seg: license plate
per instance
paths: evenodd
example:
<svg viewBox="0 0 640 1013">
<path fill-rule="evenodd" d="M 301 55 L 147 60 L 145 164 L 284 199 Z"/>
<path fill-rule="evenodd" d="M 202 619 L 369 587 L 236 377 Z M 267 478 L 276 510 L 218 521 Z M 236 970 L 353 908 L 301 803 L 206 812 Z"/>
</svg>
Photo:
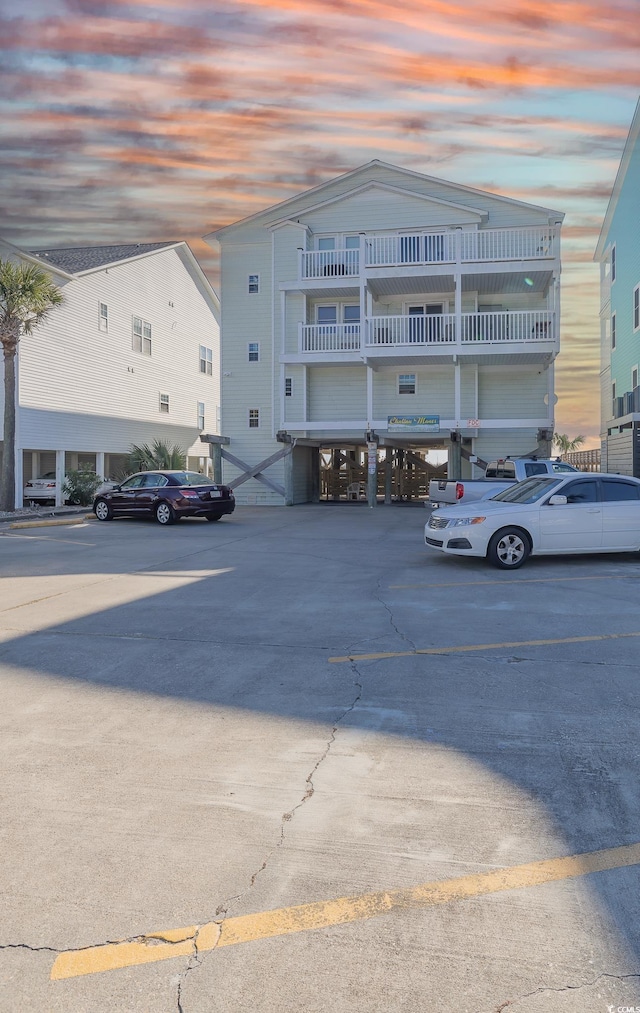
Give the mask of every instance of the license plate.
<svg viewBox="0 0 640 1013">
<path fill-rule="evenodd" d="M 222 494 L 220 490 L 211 490 L 210 495 L 211 498 L 220 498 Z"/>
</svg>

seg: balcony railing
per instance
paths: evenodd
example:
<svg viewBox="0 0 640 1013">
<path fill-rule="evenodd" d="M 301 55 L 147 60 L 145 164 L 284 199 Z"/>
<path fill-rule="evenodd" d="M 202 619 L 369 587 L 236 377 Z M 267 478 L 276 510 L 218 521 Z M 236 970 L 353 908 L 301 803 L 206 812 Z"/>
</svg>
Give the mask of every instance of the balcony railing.
<svg viewBox="0 0 640 1013">
<path fill-rule="evenodd" d="M 300 348 L 302 352 L 346 352 L 359 351 L 361 342 L 360 335 L 360 324 L 328 324 L 300 325 Z"/>
<path fill-rule="evenodd" d="M 527 342 L 555 341 L 555 316 L 551 311 L 512 311 L 472 313 L 462 314 L 460 344 L 466 346 L 521 344 Z M 377 316 L 365 319 L 364 344 L 368 349 L 399 346 L 421 347 L 454 346 L 457 340 L 455 314 L 444 314 Z M 361 325 L 357 323 L 345 324 L 327 324 L 299 325 L 299 346 L 301 352 L 359 352 L 361 348 Z"/>
<path fill-rule="evenodd" d="M 301 251 L 301 277 L 307 279 L 321 279 L 335 277 L 358 277 L 360 265 L 359 249 L 342 249 L 340 250 Z"/>
<path fill-rule="evenodd" d="M 366 345 L 371 346 L 418 345 L 432 345 L 455 343 L 455 316 L 451 314 L 425 315 L 405 315 L 398 316 L 377 316 L 366 320 Z"/>
<path fill-rule="evenodd" d="M 456 242 L 460 241 L 460 261 L 464 263 L 520 261 L 525 260 L 547 260 L 556 257 L 558 238 L 555 229 L 548 227 L 513 228 L 449 231 L 402 235 L 366 236 L 365 241 L 365 268 L 424 266 L 455 263 L 457 258 Z M 301 279 L 316 279 L 336 277 L 358 277 L 360 272 L 360 249 L 339 249 L 327 251 L 301 251 Z"/>
</svg>

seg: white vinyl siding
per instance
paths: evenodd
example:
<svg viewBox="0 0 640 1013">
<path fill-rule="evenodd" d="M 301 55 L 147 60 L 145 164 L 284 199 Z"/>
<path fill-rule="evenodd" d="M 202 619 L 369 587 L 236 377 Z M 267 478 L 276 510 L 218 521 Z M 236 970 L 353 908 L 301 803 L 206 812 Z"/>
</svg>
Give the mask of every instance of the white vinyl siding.
<svg viewBox="0 0 640 1013">
<path fill-rule="evenodd" d="M 544 402 L 544 398 L 548 390 L 548 377 L 546 372 L 510 370 L 491 370 L 486 366 L 479 372 L 479 417 L 489 419 L 512 419 L 523 418 L 544 419 L 547 413 L 547 408 Z"/>
<path fill-rule="evenodd" d="M 218 401 L 219 377 L 217 346 L 219 338 L 218 311 L 187 258 L 177 250 L 165 250 L 129 263 L 95 272 L 62 285 L 65 301 L 32 336 L 21 340 L 20 399 L 20 441 L 23 447 L 46 451 L 59 449 L 91 453 L 127 454 L 132 444 L 162 439 L 194 452 L 193 456 L 207 456 L 206 447 L 200 442 L 193 405 L 196 399 Z M 142 356 L 132 348 L 132 316 L 153 323 L 153 356 Z M 100 302 L 109 306 L 109 341 L 86 342 L 87 331 L 96 328 L 96 315 Z M 199 376 L 194 367 L 200 343 L 215 348 L 212 377 Z M 159 391 L 170 395 L 170 415 L 159 413 Z"/>
<path fill-rule="evenodd" d="M 364 367 L 337 366 L 329 368 L 315 367 L 309 371 L 309 421 L 327 421 L 362 420 L 366 419 L 366 371 Z"/>
</svg>

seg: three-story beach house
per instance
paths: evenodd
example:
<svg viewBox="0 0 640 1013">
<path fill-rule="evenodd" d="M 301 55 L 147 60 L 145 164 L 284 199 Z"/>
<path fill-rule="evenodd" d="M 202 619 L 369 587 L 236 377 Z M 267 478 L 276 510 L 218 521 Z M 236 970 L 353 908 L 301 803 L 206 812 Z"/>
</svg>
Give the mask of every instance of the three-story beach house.
<svg viewBox="0 0 640 1013">
<path fill-rule="evenodd" d="M 60 288 L 65 299 L 32 334 L 21 339 L 18 352 L 16 443 L 16 507 L 30 498 L 28 482 L 48 476 L 52 499 L 62 502 L 65 473 L 84 464 L 106 479 L 119 478 L 126 469 L 131 445 L 162 440 L 187 452 L 191 469 L 208 470 L 210 448 L 199 440 L 202 432 L 216 433 L 219 408 L 219 300 L 186 242 L 138 244 L 25 251 L 0 240 L 0 257 L 42 266 Z M 3 396 L 0 381 L 0 409 Z"/>
<path fill-rule="evenodd" d="M 596 250 L 595 259 L 600 263 L 601 385 L 601 466 L 603 471 L 616 472 L 640 477 L 640 172 L 640 103 L 639 99 L 622 157 Z"/>
<path fill-rule="evenodd" d="M 279 504 L 313 501 L 319 496 L 318 470 L 324 450 L 348 454 L 369 444 L 369 463 L 397 453 L 424 451 L 436 446 L 449 448 L 449 474 L 470 474 L 474 457 L 484 459 L 548 450 L 554 422 L 554 360 L 559 350 L 561 213 L 375 161 L 205 237 L 221 245 L 222 289 L 221 347 L 222 351 L 221 432 L 227 437 L 225 479 L 238 487 L 239 502 Z"/>
</svg>

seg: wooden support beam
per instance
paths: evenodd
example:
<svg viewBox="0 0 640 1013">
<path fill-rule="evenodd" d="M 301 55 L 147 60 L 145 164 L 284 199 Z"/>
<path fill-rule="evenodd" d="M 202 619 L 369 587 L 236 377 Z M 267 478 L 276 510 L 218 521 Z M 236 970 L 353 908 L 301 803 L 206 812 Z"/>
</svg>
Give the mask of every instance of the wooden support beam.
<svg viewBox="0 0 640 1013">
<path fill-rule="evenodd" d="M 201 434 L 200 437 L 201 442 L 213 444 L 227 445 L 231 442 L 229 437 L 216 435 L 205 434 Z"/>
<path fill-rule="evenodd" d="M 262 472 L 276 462 L 292 452 L 292 445 L 285 445 L 282 449 L 253 467 L 248 465 L 226 449 L 222 449 L 222 457 L 240 469 L 245 469 L 243 474 L 234 479 L 229 483 L 229 487 L 234 489 L 250 479 L 255 478 L 280 495 L 285 498 L 285 488 L 278 483 L 266 477 Z"/>
</svg>

